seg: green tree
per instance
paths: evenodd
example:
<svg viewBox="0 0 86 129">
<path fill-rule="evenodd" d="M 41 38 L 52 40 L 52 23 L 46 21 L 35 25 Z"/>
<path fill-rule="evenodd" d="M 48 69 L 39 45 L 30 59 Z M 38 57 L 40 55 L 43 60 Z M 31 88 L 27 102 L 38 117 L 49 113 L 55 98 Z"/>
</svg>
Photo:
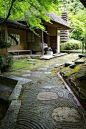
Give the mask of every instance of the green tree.
<svg viewBox="0 0 86 129">
<path fill-rule="evenodd" d="M 50 11 L 54 10 L 54 5 L 57 4 L 58 4 L 58 0 L 3 0 L 5 1 L 1 0 L 0 1 L 0 17 L 6 18 L 5 19 L 4 21 L 0 23 L 0 25 L 9 18 L 9 19 L 18 20 L 25 18 L 28 26 L 29 26 L 30 29 L 35 28 L 39 28 L 43 30 L 44 30 L 44 27 L 42 26 L 41 19 L 42 19 L 49 22 L 49 18 L 45 15 L 45 11 L 47 11 L 49 14 L 49 10 Z"/>
<path fill-rule="evenodd" d="M 60 12 L 64 11 L 64 8 L 66 8 L 66 12 L 68 13 L 68 21 L 69 23 L 72 28 L 70 31 L 70 38 L 73 38 L 77 40 L 83 40 L 86 32 L 86 9 L 83 5 L 79 0 L 63 0 L 63 2 L 61 2 L 59 6 L 60 10 Z"/>
</svg>

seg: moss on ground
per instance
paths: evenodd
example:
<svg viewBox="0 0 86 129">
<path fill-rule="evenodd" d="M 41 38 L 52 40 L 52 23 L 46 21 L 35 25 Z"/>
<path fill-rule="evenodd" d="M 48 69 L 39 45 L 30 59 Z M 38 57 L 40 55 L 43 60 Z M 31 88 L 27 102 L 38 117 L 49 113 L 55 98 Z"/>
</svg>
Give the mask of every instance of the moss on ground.
<svg viewBox="0 0 86 129">
<path fill-rule="evenodd" d="M 70 83 L 71 86 L 79 97 L 85 106 L 86 106 L 86 78 L 85 80 L 86 77 L 85 70 L 86 72 L 86 67 L 85 63 L 83 64 L 77 65 L 74 69 L 70 70 L 72 69 L 70 67 L 66 67 L 61 70 L 60 72 L 65 74 L 63 75 L 64 77 L 65 78 L 66 76 L 66 80 L 69 84 Z M 74 88 L 69 81 L 70 80 L 76 84 L 77 88 L 81 89 L 80 90 L 80 92 L 75 89 Z M 86 58 L 81 59 L 84 60 L 85 60 L 86 63 Z M 81 77 L 81 76 L 85 76 L 85 77 Z M 65 72 L 68 71 L 67 73 Z"/>
<path fill-rule="evenodd" d="M 70 76 L 71 75 L 79 71 L 80 67 L 78 66 L 76 66 L 73 70 L 65 74 L 64 77 Z"/>
</svg>

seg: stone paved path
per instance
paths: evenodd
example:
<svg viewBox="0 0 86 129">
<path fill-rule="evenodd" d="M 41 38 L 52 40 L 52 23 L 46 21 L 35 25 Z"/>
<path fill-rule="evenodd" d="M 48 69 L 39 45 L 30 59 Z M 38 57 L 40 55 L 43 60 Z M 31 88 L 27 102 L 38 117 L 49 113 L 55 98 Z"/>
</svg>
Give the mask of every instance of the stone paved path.
<svg viewBox="0 0 86 129">
<path fill-rule="evenodd" d="M 25 74 L 31 74 L 28 76 L 24 76 L 32 80 L 29 84 L 24 90 L 22 98 L 22 102 L 18 116 L 16 124 L 15 129 L 86 129 L 85 120 L 86 115 L 85 112 L 82 107 L 79 106 L 73 95 L 73 94 L 70 93 L 63 82 L 58 75 L 56 77 L 54 73 L 51 73 L 51 75 L 49 70 L 54 68 L 56 65 L 57 64 L 62 64 L 66 62 L 67 61 L 71 61 L 78 57 L 74 54 L 75 55 L 67 55 L 63 57 L 57 58 L 57 61 L 51 60 L 51 64 L 50 64 L 46 66 L 33 71 L 28 71 L 30 72 Z"/>
</svg>

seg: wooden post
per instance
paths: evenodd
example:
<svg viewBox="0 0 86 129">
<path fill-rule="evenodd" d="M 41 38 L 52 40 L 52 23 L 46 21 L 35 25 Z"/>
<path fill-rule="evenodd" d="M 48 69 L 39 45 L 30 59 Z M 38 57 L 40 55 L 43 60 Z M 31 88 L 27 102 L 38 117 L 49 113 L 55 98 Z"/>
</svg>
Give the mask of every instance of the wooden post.
<svg viewBox="0 0 86 129">
<path fill-rule="evenodd" d="M 57 55 L 58 53 L 58 34 L 57 30 L 58 31 L 56 27 L 56 32 L 57 40 L 56 39 L 57 43 Z"/>
<path fill-rule="evenodd" d="M 44 42 L 43 31 L 42 32 L 42 55 L 44 55 Z"/>
<path fill-rule="evenodd" d="M 58 33 L 58 29 L 57 31 L 57 53 L 60 53 L 60 34 Z"/>
</svg>

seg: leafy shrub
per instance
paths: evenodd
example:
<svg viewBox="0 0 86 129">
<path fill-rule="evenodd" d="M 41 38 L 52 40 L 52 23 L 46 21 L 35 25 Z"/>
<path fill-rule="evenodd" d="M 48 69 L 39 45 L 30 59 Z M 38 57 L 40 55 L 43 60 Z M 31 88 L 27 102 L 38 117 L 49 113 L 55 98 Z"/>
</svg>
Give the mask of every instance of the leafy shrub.
<svg viewBox="0 0 86 129">
<path fill-rule="evenodd" d="M 0 38 L 0 48 L 7 48 L 11 47 L 11 43 L 9 42 L 2 41 Z"/>
<path fill-rule="evenodd" d="M 0 67 L 2 71 L 8 71 L 12 64 L 13 64 L 14 60 L 13 61 L 13 56 L 9 54 L 4 54 L 5 58 L 1 59 L 3 58 L 0 58 L 0 63 L 1 61 Z"/>
<path fill-rule="evenodd" d="M 7 71 L 8 71 L 11 66 L 12 65 L 14 61 L 13 60 L 13 56 L 8 53 L 9 54 L 4 54 L 5 58 L 4 59 L 4 70 Z"/>
<path fill-rule="evenodd" d="M 60 45 L 61 49 L 62 50 L 74 50 L 81 49 L 82 45 L 82 43 L 80 41 L 76 40 L 71 40 L 65 43 L 61 43 L 61 47 Z"/>
<path fill-rule="evenodd" d="M 0 48 L 7 48 L 11 47 L 11 43 L 10 42 L 6 42 L 1 40 L 2 31 L 0 31 Z"/>
</svg>

